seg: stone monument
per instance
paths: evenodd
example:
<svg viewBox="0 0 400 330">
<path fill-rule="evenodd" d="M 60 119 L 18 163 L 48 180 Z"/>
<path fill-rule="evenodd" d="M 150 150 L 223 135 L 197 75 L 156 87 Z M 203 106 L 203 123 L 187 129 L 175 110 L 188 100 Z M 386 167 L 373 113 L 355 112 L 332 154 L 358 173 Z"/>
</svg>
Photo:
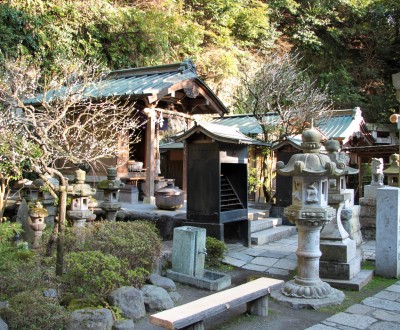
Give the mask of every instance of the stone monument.
<svg viewBox="0 0 400 330">
<path fill-rule="evenodd" d="M 371 165 L 371 184 L 364 187 L 364 196 L 359 199 L 360 209 L 360 222 L 362 228 L 376 228 L 376 207 L 377 189 L 384 187 L 383 178 L 384 180 L 384 173 L 383 171 L 384 163 L 382 158 L 372 158 Z"/>
<path fill-rule="evenodd" d="M 329 178 L 329 186 L 328 201 L 329 205 L 336 209 L 336 217 L 331 221 L 325 225 L 321 232 L 321 242 L 320 246 L 322 254 L 320 261 L 320 275 L 322 279 L 337 288 L 342 288 L 359 290 L 369 282 L 373 275 L 373 271 L 361 271 L 362 253 L 361 248 L 362 238 L 358 216 L 358 211 L 353 217 L 354 202 L 354 191 L 351 189 L 346 189 L 346 177 L 349 175 L 354 175 L 358 173 L 358 169 L 354 169 L 348 166 L 348 157 L 345 153 L 339 152 L 340 144 L 337 140 L 329 140 L 325 142 L 325 147 L 328 152 L 328 156 L 331 160 L 338 168 L 343 169 L 341 175 Z M 344 228 L 342 220 L 346 223 L 348 229 L 352 231 L 352 236 Z"/>
<path fill-rule="evenodd" d="M 298 247 L 297 251 L 298 265 L 298 272 L 294 279 L 286 283 L 280 291 L 272 292 L 272 297 L 283 303 L 295 308 L 311 308 L 315 309 L 334 304 L 340 304 L 344 298 L 344 294 L 340 291 L 331 287 L 328 283 L 322 281 L 319 276 L 319 264 L 321 253 L 319 246 L 321 228 L 334 218 L 336 213 L 334 208 L 328 206 L 328 178 L 340 175 L 343 171 L 326 155 L 319 153 L 322 137 L 318 130 L 311 128 L 302 133 L 302 145 L 303 153 L 292 156 L 286 166 L 283 162 L 277 162 L 277 170 L 279 174 L 293 177 L 293 186 L 292 205 L 284 209 L 284 213 L 291 223 L 296 224 L 298 231 Z"/>
</svg>

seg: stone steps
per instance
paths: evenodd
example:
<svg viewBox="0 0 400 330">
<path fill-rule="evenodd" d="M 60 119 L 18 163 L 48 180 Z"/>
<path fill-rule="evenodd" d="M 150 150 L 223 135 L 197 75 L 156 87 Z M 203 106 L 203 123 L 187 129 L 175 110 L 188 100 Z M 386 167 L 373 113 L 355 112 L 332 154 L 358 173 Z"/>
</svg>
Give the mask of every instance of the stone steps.
<svg viewBox="0 0 400 330">
<path fill-rule="evenodd" d="M 296 226 L 292 226 L 280 225 L 281 226 L 276 226 L 266 229 L 254 232 L 251 233 L 251 244 L 256 245 L 261 245 L 273 242 L 293 235 L 297 232 Z"/>
<path fill-rule="evenodd" d="M 282 225 L 282 219 L 280 218 L 262 218 L 264 219 L 250 221 L 250 229 L 251 233 L 253 233 L 268 229 L 274 227 Z"/>
</svg>

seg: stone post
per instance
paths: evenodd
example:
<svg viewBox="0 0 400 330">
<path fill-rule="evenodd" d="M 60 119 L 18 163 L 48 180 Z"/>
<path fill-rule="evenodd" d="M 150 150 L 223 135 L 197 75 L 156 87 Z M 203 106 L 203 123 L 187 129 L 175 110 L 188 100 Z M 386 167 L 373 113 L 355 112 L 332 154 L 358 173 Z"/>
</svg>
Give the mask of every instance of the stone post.
<svg viewBox="0 0 400 330">
<path fill-rule="evenodd" d="M 386 277 L 395 278 L 400 276 L 400 189 L 393 187 L 386 187 L 379 190 L 379 194 L 377 194 L 377 207 L 376 240 L 376 259 L 375 263 L 376 269 L 376 274 Z"/>
<path fill-rule="evenodd" d="M 344 170 L 337 168 L 336 164 L 327 156 L 319 153 L 321 145 L 322 136 L 316 129 L 312 128 L 303 132 L 302 139 L 302 145 L 303 153 L 292 156 L 287 165 L 278 161 L 277 170 L 280 175 L 293 176 L 292 203 L 284 212 L 289 221 L 297 225 L 298 233 L 298 247 L 297 252 L 298 264 L 297 275 L 279 291 L 272 292 L 272 296 L 276 299 L 295 308 L 318 308 L 333 304 L 340 304 L 344 298 L 344 293 L 333 288 L 327 283 L 322 281 L 319 276 L 319 265 L 321 254 L 319 246 L 321 229 L 334 218 L 336 213 L 334 208 L 328 206 L 328 177 L 340 175 Z"/>
</svg>

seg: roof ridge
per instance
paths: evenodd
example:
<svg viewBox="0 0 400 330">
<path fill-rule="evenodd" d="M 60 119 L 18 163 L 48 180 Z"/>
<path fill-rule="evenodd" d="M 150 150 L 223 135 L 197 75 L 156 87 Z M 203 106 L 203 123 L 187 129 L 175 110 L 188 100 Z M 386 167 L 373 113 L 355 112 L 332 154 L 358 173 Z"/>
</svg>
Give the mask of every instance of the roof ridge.
<svg viewBox="0 0 400 330">
<path fill-rule="evenodd" d="M 144 75 L 160 74 L 161 73 L 176 72 L 185 73 L 191 71 L 197 75 L 195 63 L 190 59 L 185 59 L 183 62 L 167 64 L 149 67 L 143 67 L 131 68 L 113 71 L 107 75 L 107 79 L 113 79 Z"/>
</svg>

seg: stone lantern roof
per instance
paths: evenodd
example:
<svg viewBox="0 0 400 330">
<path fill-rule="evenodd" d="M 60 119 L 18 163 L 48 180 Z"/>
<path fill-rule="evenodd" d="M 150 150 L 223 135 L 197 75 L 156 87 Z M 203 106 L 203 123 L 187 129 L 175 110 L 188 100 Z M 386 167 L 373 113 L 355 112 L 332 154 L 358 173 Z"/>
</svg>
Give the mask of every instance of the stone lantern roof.
<svg viewBox="0 0 400 330">
<path fill-rule="evenodd" d="M 83 170 L 79 169 L 75 171 L 76 175 L 76 183 L 72 185 L 72 191 L 68 193 L 73 196 L 84 197 L 90 196 L 95 194 L 97 190 L 93 188 L 92 189 L 90 185 L 85 183 L 86 174 Z"/>
<path fill-rule="evenodd" d="M 343 152 L 339 152 L 340 146 L 340 145 L 339 141 L 331 139 L 328 139 L 324 144 L 325 148 L 328 152 L 328 156 L 331 160 L 333 162 L 337 165 L 338 168 L 342 168 L 344 167 L 343 171 L 340 175 L 353 175 L 358 174 L 359 170 L 351 167 L 347 166 L 348 160 L 348 156 L 347 154 Z"/>
<path fill-rule="evenodd" d="M 305 130 L 302 135 L 302 143 L 301 145 L 303 153 L 293 155 L 285 167 L 284 162 L 277 162 L 277 171 L 280 175 L 287 176 L 335 176 L 342 175 L 345 165 L 344 163 L 335 164 L 328 155 L 320 154 L 321 143 L 323 138 L 321 133 L 313 127 L 312 128 Z"/>
</svg>

